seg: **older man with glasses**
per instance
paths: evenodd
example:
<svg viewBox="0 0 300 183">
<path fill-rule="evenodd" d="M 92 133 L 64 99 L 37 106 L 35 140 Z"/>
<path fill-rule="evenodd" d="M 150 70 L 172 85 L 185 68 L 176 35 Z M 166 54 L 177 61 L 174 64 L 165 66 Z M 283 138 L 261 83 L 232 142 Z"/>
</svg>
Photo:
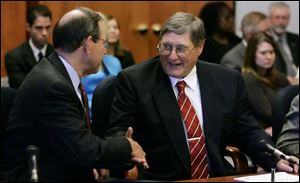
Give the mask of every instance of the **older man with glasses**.
<svg viewBox="0 0 300 183">
<path fill-rule="evenodd" d="M 204 25 L 199 18 L 187 13 L 178 12 L 169 18 L 162 28 L 160 34 L 160 40 L 157 47 L 159 55 L 141 64 L 133 66 L 120 72 L 116 81 L 116 94 L 112 108 L 110 122 L 111 127 L 106 135 L 116 136 L 125 135 L 127 128 L 131 125 L 135 131 L 134 138 L 145 150 L 150 169 L 141 170 L 141 179 L 175 180 L 182 179 L 196 179 L 226 175 L 229 173 L 224 156 L 225 147 L 231 142 L 235 144 L 267 171 L 272 167 L 276 166 L 271 157 L 265 154 L 259 143 L 263 139 L 271 144 L 273 142 L 257 124 L 251 113 L 251 109 L 241 77 L 239 73 L 217 65 L 198 60 L 198 56 L 202 53 L 205 40 Z M 277 167 L 281 170 L 292 171 L 294 170 L 282 161 L 278 161 Z"/>
</svg>

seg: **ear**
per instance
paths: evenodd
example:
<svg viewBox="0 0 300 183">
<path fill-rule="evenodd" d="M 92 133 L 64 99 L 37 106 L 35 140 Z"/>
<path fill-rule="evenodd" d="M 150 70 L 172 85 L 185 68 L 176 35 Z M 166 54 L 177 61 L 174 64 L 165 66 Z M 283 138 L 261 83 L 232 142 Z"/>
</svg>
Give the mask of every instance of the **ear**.
<svg viewBox="0 0 300 183">
<path fill-rule="evenodd" d="M 85 52 L 89 53 L 90 51 L 90 49 L 93 43 L 92 36 L 88 36 L 84 42 L 84 44 L 82 45 Z"/>
<path fill-rule="evenodd" d="M 30 24 L 28 23 L 26 23 L 26 28 L 27 32 L 30 32 L 31 28 Z"/>
<path fill-rule="evenodd" d="M 197 48 L 198 58 L 199 56 L 202 52 L 204 47 L 205 41 L 204 39 L 203 42 L 202 40 Z"/>
</svg>

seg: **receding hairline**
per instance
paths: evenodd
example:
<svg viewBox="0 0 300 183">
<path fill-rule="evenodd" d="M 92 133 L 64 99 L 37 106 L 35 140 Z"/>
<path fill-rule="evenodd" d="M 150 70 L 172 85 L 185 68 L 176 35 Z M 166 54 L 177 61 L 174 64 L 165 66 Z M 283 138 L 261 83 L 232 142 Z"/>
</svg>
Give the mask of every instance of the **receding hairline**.
<svg viewBox="0 0 300 183">
<path fill-rule="evenodd" d="M 60 19 L 58 23 L 59 25 L 63 25 L 70 21 L 70 20 L 75 19 L 79 17 L 86 16 L 84 12 L 78 9 L 74 9 L 76 10 L 72 10 L 67 13 Z"/>
</svg>

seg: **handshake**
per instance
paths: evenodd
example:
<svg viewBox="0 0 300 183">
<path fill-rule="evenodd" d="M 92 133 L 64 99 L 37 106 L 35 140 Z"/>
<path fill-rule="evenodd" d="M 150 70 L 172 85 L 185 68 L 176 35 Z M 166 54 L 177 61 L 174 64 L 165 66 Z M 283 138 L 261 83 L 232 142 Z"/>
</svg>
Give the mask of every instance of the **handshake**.
<svg viewBox="0 0 300 183">
<path fill-rule="evenodd" d="M 132 138 L 133 131 L 132 127 L 129 127 L 125 135 L 130 143 L 132 149 L 131 156 L 131 160 L 142 165 L 143 165 L 144 168 L 149 168 L 146 158 L 145 159 L 146 154 L 143 150 L 141 146 L 135 141 Z"/>
<path fill-rule="evenodd" d="M 145 159 L 146 154 L 143 150 L 141 146 L 135 141 L 132 138 L 133 131 L 132 127 L 129 127 L 125 135 L 129 142 L 131 146 L 132 151 L 131 152 L 131 160 L 136 163 L 142 166 L 143 166 L 144 169 L 149 168 L 146 158 Z M 94 179 L 98 182 L 102 181 L 106 179 L 110 176 L 110 171 L 107 169 L 95 169 L 94 167 L 93 171 Z M 131 173 L 131 177 L 137 178 L 138 170 L 137 166 L 133 166 L 135 167 L 133 168 L 127 172 L 126 178 L 130 177 L 129 173 L 130 175 Z"/>
</svg>

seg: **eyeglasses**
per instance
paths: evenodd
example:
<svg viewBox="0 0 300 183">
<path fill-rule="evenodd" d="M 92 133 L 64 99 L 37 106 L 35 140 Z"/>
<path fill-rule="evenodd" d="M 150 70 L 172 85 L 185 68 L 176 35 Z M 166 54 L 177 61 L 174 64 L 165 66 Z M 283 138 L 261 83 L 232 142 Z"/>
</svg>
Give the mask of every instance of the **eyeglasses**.
<svg viewBox="0 0 300 183">
<path fill-rule="evenodd" d="M 160 55 L 165 56 L 169 56 L 175 48 L 175 51 L 178 57 L 179 57 L 183 58 L 188 56 L 191 50 L 192 51 L 195 47 L 191 48 L 193 49 L 189 49 L 188 47 L 181 45 L 179 45 L 174 48 L 173 47 L 172 45 L 168 44 L 160 44 L 160 42 L 157 46 L 158 52 L 159 50 Z"/>
<path fill-rule="evenodd" d="M 110 46 L 108 41 L 103 39 L 98 38 L 100 39 L 99 40 L 103 41 L 103 44 L 105 48 L 109 48 L 109 46 Z"/>
<path fill-rule="evenodd" d="M 99 40 L 104 41 L 102 42 L 104 46 L 106 49 L 110 46 L 107 40 L 106 40 L 99 38 L 100 39 L 96 40 L 93 39 L 94 44 L 95 43 Z M 84 45 L 87 39 L 84 39 L 84 40 L 81 45 Z"/>
</svg>

